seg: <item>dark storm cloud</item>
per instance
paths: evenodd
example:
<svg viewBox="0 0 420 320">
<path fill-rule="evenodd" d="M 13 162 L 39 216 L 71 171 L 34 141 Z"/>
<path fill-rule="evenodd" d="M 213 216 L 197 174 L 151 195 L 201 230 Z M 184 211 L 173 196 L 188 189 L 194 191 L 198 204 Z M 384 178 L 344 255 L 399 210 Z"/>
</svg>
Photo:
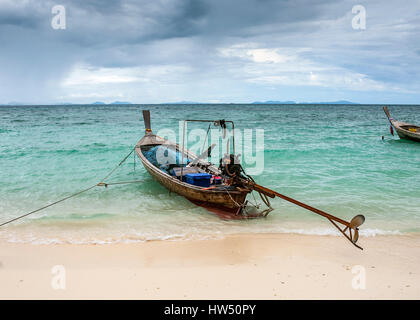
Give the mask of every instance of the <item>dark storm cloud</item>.
<svg viewBox="0 0 420 320">
<path fill-rule="evenodd" d="M 277 37 L 282 33 L 288 34 L 297 33 L 308 27 L 313 32 L 318 26 L 306 26 L 299 24 L 319 18 L 330 1 L 314 1 L 311 5 L 311 9 L 307 10 L 308 2 L 300 1 L 240 0 L 230 1 L 220 0 L 204 1 L 200 0 L 148 1 L 115 1 L 109 2 L 89 0 L 91 1 L 75 1 L 64 2 L 67 9 L 68 16 L 67 21 L 68 27 L 66 31 L 58 34 L 50 30 L 45 31 L 56 37 L 58 42 L 70 43 L 76 46 L 80 46 L 87 55 L 89 64 L 95 60 L 108 66 L 123 66 L 153 62 L 157 62 L 160 56 L 167 62 L 180 59 L 170 52 L 189 55 L 191 51 L 182 53 L 176 43 L 169 40 L 182 38 L 195 40 L 193 45 L 184 46 L 185 42 L 181 40 L 179 45 L 186 50 L 195 50 L 201 57 L 201 64 L 203 59 L 202 52 L 211 50 L 216 46 L 230 41 L 230 37 L 245 39 L 258 36 L 262 33 L 268 35 L 275 33 Z M 142 60 L 138 59 L 132 52 L 142 51 Z M 167 46 L 159 49 L 158 42 Z M 149 55 L 152 47 L 155 51 Z M 91 47 L 94 53 L 89 53 Z"/>
<path fill-rule="evenodd" d="M 12 25 L 27 28 L 34 28 L 39 20 L 30 15 L 28 16 L 21 14 L 10 13 L 4 12 L 0 17 L 0 25 Z"/>
<path fill-rule="evenodd" d="M 13 26 L 32 29 L 37 27 L 41 20 L 47 18 L 47 12 L 43 15 L 38 5 L 33 5 L 29 11 L 27 6 L 21 5 L 20 6 L 18 2 L 14 3 L 13 1 L 7 1 L 3 3 L 0 2 L 0 27 L 8 26 Z"/>
<path fill-rule="evenodd" d="M 246 36 L 253 35 L 254 29 L 269 24 L 286 25 L 291 22 L 296 26 L 299 22 L 313 20 L 322 16 L 325 6 L 330 5 L 334 1 L 312 1 L 308 11 L 308 2 L 300 0 L 290 1 L 258 0 L 234 0 L 230 1 L 220 0 L 205 1 L 201 0 L 145 1 L 122 0 L 112 1 L 88 0 L 81 0 L 73 1 L 65 0 L 59 2 L 66 7 L 68 29 L 61 35 L 66 41 L 70 40 L 85 46 L 95 46 L 101 43 L 132 43 L 180 37 L 205 36 L 223 37 L 230 36 Z M 48 29 L 51 16 L 51 7 L 57 3 L 50 1 L 41 2 L 33 1 L 21 6 L 8 6 L 0 9 L 0 23 L 34 28 L 51 33 Z M 278 32 L 277 27 L 272 30 Z"/>
<path fill-rule="evenodd" d="M 180 9 L 179 13 L 175 16 L 170 18 L 168 22 L 168 31 L 166 37 L 172 37 L 189 36 L 194 35 L 200 32 L 203 27 L 200 23 L 202 21 L 206 24 L 204 19 L 208 15 L 210 6 L 203 1 L 199 0 L 189 0 L 180 4 Z"/>
<path fill-rule="evenodd" d="M 19 96 L 27 95 L 29 100 L 36 96 L 46 100 L 57 96 L 60 84 L 77 65 L 83 64 L 92 69 L 109 68 L 145 68 L 153 75 L 150 68 L 164 65 L 189 70 L 184 83 L 201 78 L 204 73 L 212 85 L 221 79 L 235 79 L 240 86 L 240 78 L 246 78 L 251 72 L 253 79 L 271 80 L 282 75 L 283 69 L 267 68 L 267 74 L 263 76 L 264 65 L 253 65 L 252 59 L 293 59 L 298 72 L 309 72 L 311 66 L 316 70 L 331 69 L 349 73 L 349 77 L 368 77 L 371 81 L 404 82 L 413 89 L 418 82 L 419 48 L 418 42 L 419 28 L 418 10 L 415 1 L 408 1 L 405 7 L 396 2 L 371 1 L 365 4 L 368 14 L 368 27 L 366 31 L 356 31 L 351 29 L 351 8 L 360 2 L 353 0 L 316 0 L 312 1 L 294 0 L 132 0 L 78 0 L 45 1 L 2 0 L 0 4 L 0 41 L 2 45 L 0 53 L 0 103 L 6 99 L 19 101 Z M 56 4 L 65 5 L 67 25 L 66 30 L 55 30 L 51 28 L 52 8 Z M 280 57 L 255 57 L 247 51 L 260 48 L 267 49 L 258 54 L 280 55 Z M 239 92 L 248 90 L 235 89 Z"/>
<path fill-rule="evenodd" d="M 334 1 L 312 1 L 308 10 L 308 2 L 300 0 L 290 1 L 258 0 L 206 0 L 141 1 L 127 0 L 108 1 L 92 0 L 81 0 L 73 1 L 65 0 L 59 2 L 66 7 L 67 19 L 67 30 L 58 35 L 50 28 L 51 8 L 55 3 L 51 1 L 31 1 L 19 6 L 8 5 L 2 8 L 0 4 L 0 24 L 4 24 L 35 29 L 58 41 L 69 42 L 85 47 L 94 46 L 112 46 L 120 44 L 142 44 L 146 41 L 150 41 L 183 37 L 208 37 L 215 41 L 229 36 L 242 37 L 252 36 L 259 32 L 257 27 L 268 26 L 263 32 L 279 32 L 279 26 L 283 26 L 287 32 L 293 27 L 286 27 L 292 22 L 296 31 L 299 22 L 313 20 L 319 18 L 327 5 Z M 269 25 L 273 24 L 271 31 Z"/>
</svg>

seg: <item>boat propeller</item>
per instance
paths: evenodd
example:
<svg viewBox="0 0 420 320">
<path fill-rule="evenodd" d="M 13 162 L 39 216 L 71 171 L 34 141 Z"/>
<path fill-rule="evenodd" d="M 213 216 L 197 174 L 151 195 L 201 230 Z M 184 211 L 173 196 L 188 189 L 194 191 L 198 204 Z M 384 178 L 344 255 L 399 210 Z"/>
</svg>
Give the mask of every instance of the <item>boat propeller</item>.
<svg viewBox="0 0 420 320">
<path fill-rule="evenodd" d="M 355 246 L 360 249 L 364 249 L 357 245 L 356 244 L 357 240 L 358 242 L 359 236 L 359 226 L 361 226 L 365 221 L 365 217 L 362 215 L 358 215 L 354 217 L 353 217 L 351 221 L 349 223 L 344 221 L 338 221 L 334 219 L 329 219 L 332 224 Z M 342 230 L 333 220 L 345 225 L 346 227 Z M 349 230 L 349 234 L 346 233 L 347 229 Z"/>
<path fill-rule="evenodd" d="M 355 229 L 356 229 L 360 226 L 365 222 L 365 217 L 362 215 L 356 215 L 350 222 L 350 228 Z"/>
<path fill-rule="evenodd" d="M 359 233 L 357 228 L 354 232 L 354 234 L 352 238 L 352 242 L 355 243 L 357 242 L 359 238 Z"/>
<path fill-rule="evenodd" d="M 365 221 L 365 217 L 362 215 L 357 215 L 351 220 L 349 226 L 354 233 L 351 238 L 351 239 L 354 245 L 358 240 L 359 236 L 359 231 L 358 227 L 362 225 Z M 350 230 L 350 234 L 351 236 L 351 232 Z"/>
</svg>

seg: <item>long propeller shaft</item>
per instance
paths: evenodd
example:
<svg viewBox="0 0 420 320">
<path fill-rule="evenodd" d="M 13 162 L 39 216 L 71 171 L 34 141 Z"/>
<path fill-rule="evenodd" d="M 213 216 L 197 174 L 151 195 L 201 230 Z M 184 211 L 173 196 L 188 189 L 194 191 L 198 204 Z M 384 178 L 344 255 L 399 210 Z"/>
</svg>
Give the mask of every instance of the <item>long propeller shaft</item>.
<svg viewBox="0 0 420 320">
<path fill-rule="evenodd" d="M 338 222 L 348 227 L 350 227 L 350 223 L 344 220 L 318 209 L 306 204 L 294 199 L 270 189 L 257 184 L 253 184 L 252 188 L 263 193 L 272 198 L 276 196 L 304 208 L 318 214 L 327 218 Z"/>
<path fill-rule="evenodd" d="M 272 198 L 276 197 L 276 196 L 306 209 L 322 216 L 326 218 L 357 248 L 362 249 L 360 246 L 356 245 L 359 236 L 358 231 L 359 226 L 364 223 L 365 219 L 363 215 L 357 215 L 349 222 L 335 216 L 294 199 L 275 191 L 265 187 L 257 184 L 254 182 L 248 181 L 248 187 L 258 192 L 260 192 Z M 337 222 L 345 226 L 342 230 L 335 222 Z M 346 234 L 347 229 L 349 231 L 349 235 Z"/>
</svg>

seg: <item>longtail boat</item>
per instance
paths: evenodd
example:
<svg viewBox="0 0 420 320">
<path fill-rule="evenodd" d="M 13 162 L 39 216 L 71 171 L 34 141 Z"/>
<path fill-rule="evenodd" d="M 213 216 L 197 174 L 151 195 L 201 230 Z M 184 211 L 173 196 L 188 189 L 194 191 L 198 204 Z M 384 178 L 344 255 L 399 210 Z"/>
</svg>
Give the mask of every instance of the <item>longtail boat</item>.
<svg viewBox="0 0 420 320">
<path fill-rule="evenodd" d="M 234 186 L 225 182 L 209 186 L 203 187 L 186 182 L 184 177 L 192 173 L 206 173 L 214 177 L 221 177 L 221 171 L 214 165 L 204 160 L 209 156 L 210 150 L 206 150 L 204 154 L 199 156 L 176 143 L 170 141 L 162 138 L 154 134 L 151 129 L 150 118 L 150 112 L 144 109 L 143 114 L 146 128 L 144 137 L 136 144 L 136 152 L 146 170 L 161 184 L 169 190 L 183 196 L 192 202 L 209 210 L 216 213 L 220 216 L 226 218 L 254 218 L 267 214 L 267 211 L 256 213 L 245 213 L 246 201 L 246 197 L 253 190 L 243 187 Z M 153 152 L 158 153 L 172 152 L 175 156 L 175 160 L 184 159 L 184 161 L 173 161 L 172 163 L 160 165 L 155 157 L 153 157 Z M 152 151 L 152 159 L 146 156 Z M 171 169 L 174 174 L 171 174 Z"/>
<path fill-rule="evenodd" d="M 390 130 L 391 128 L 391 134 L 394 135 L 392 127 L 396 129 L 395 130 L 400 138 L 415 141 L 420 142 L 420 126 L 415 125 L 399 121 L 396 120 L 392 118 L 389 112 L 388 107 L 384 106 L 383 109 L 391 125 Z"/>
<path fill-rule="evenodd" d="M 181 145 L 158 136 L 152 132 L 149 110 L 143 110 L 143 115 L 145 126 L 145 134 L 135 146 L 136 153 L 149 174 L 167 189 L 180 195 L 194 203 L 216 213 L 222 218 L 231 219 L 244 219 L 266 217 L 273 209 L 268 198 L 278 197 L 325 217 L 357 248 L 363 249 L 356 244 L 359 237 L 358 227 L 364 223 L 365 219 L 363 215 L 357 215 L 349 222 L 272 190 L 257 184 L 251 176 L 247 175 L 238 160 L 238 156 L 235 155 L 234 132 L 234 122 L 225 120 L 184 120 L 183 140 Z M 231 124 L 233 137 L 231 141 L 233 154 L 225 155 L 220 161 L 219 168 L 207 161 L 213 147 L 214 149 L 214 144 L 201 154 L 197 155 L 185 148 L 185 124 L 190 121 L 199 122 L 207 122 L 226 130 L 226 125 Z M 249 204 L 246 198 L 253 191 L 257 192 L 266 206 L 265 210 L 260 211 L 248 210 Z M 160 161 L 159 157 L 163 157 L 164 161 Z M 173 161 L 168 161 L 169 157 Z M 202 180 L 193 180 L 197 178 Z"/>
</svg>

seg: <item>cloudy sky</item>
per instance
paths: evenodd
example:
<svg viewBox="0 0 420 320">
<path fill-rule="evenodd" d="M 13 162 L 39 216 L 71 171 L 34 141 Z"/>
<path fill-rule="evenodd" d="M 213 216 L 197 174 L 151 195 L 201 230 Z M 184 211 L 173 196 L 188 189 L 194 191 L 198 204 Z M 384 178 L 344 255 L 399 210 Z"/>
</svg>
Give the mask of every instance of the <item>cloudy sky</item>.
<svg viewBox="0 0 420 320">
<path fill-rule="evenodd" d="M 321 101 L 348 100 L 363 103 L 397 103 L 420 104 L 420 0 L 383 1 L 321 0 L 306 1 L 296 0 L 106 0 L 0 0 L 0 103 L 18 102 L 27 103 L 79 103 L 125 101 L 136 103 L 160 103 L 182 101 L 215 102 L 236 102 L 241 103 L 270 100 Z M 362 5 L 366 11 L 366 29 L 353 29 L 352 22 L 357 13 L 351 13 L 354 5 Z M 52 28 L 53 8 L 57 4 L 65 7 L 65 29 Z M 62 26 L 63 21 L 54 21 Z"/>
</svg>

